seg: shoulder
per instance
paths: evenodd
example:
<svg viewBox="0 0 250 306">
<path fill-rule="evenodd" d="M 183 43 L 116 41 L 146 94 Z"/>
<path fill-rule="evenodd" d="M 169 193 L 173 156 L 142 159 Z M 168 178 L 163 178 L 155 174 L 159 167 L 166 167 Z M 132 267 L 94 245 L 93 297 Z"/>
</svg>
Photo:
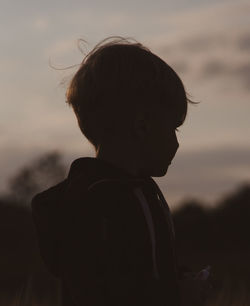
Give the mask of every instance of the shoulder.
<svg viewBox="0 0 250 306">
<path fill-rule="evenodd" d="M 133 219 L 137 220 L 138 216 L 142 216 L 140 201 L 138 197 L 138 190 L 140 190 L 142 183 L 135 180 L 121 179 L 104 179 L 96 182 L 89 186 L 88 190 L 86 194 L 85 202 L 90 211 L 97 212 L 102 215 L 113 220 L 126 220 L 130 219 L 131 223 Z"/>
<path fill-rule="evenodd" d="M 135 192 L 140 184 L 141 183 L 136 180 L 120 179 L 103 179 L 95 182 L 88 186 L 87 190 L 87 194 L 89 197 L 96 198 L 94 197 L 100 198 L 104 197 L 105 198 L 114 199 L 118 200 L 127 199 L 135 196 L 136 192 Z"/>
<path fill-rule="evenodd" d="M 68 183 L 67 179 L 64 179 L 64 180 L 52 186 L 47 189 L 40 192 L 34 195 L 32 199 L 30 204 L 32 209 L 37 209 L 48 206 L 51 202 L 55 202 L 58 199 L 63 197 Z"/>
<path fill-rule="evenodd" d="M 106 212 L 110 211 L 117 214 L 123 214 L 135 208 L 135 204 L 138 200 L 136 192 L 141 183 L 136 180 L 120 179 L 104 179 L 95 182 L 88 187 L 85 200 L 89 203 L 92 208 L 98 207 L 101 212 L 106 211 Z"/>
</svg>

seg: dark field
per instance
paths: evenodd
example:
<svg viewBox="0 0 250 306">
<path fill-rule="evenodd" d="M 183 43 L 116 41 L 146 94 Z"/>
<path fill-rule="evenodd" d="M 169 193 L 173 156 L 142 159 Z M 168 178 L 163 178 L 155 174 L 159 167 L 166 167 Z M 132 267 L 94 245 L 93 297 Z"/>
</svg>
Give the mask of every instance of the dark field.
<svg viewBox="0 0 250 306">
<path fill-rule="evenodd" d="M 214 293 L 207 305 L 214 305 L 227 306 L 234 305 L 241 306 L 250 306 L 250 245 L 249 241 L 250 227 L 250 184 L 243 184 L 237 191 L 229 195 L 222 200 L 212 209 L 205 209 L 202 203 L 192 202 L 187 202 L 173 214 L 176 233 L 177 249 L 179 257 L 179 264 L 193 271 L 199 271 L 208 265 L 212 266 L 211 275 L 211 280 L 214 286 Z M 45 187 L 36 183 L 34 176 L 35 171 L 39 170 L 40 176 L 44 174 L 46 178 L 52 163 L 55 167 L 52 172 L 56 174 L 56 181 L 60 176 L 64 177 L 64 170 L 60 164 L 57 156 L 52 154 L 38 164 L 28 169 L 23 169 L 12 182 L 12 189 L 17 192 L 0 198 L 0 243 L 1 247 L 0 258 L 0 306 L 29 305 L 36 306 L 49 305 L 53 306 L 62 305 L 62 299 L 60 282 L 47 271 L 40 257 L 30 210 L 29 200 L 32 195 Z M 52 180 L 48 183 L 52 185 Z"/>
<path fill-rule="evenodd" d="M 176 230 L 177 246 L 180 265 L 184 265 L 195 272 L 208 265 L 212 265 L 211 278 L 215 288 L 213 299 L 206 305 L 242 305 L 250 305 L 250 246 L 249 242 L 250 224 L 250 187 L 246 185 L 227 198 L 213 210 L 206 210 L 197 203 L 187 203 L 179 210 L 174 213 L 174 221 Z M 62 305 L 60 282 L 49 274 L 43 264 L 40 257 L 30 212 L 25 205 L 7 202 L 2 199 L 0 206 L 0 221 L 1 226 L 0 237 L 1 244 L 0 265 L 1 274 L 0 279 L 0 305 Z"/>
</svg>

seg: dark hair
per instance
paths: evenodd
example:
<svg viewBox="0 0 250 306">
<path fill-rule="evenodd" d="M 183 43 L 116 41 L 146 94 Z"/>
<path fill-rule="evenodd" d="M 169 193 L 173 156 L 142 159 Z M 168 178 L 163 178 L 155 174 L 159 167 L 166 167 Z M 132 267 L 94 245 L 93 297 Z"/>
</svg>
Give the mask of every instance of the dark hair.
<svg viewBox="0 0 250 306">
<path fill-rule="evenodd" d="M 134 113 L 140 109 L 145 110 L 152 108 L 157 104 L 165 105 L 167 109 L 176 123 L 176 127 L 180 126 L 186 118 L 188 102 L 195 103 L 188 99 L 182 82 L 174 70 L 160 58 L 139 42 L 131 42 L 126 38 L 118 36 L 112 36 L 103 40 L 94 47 L 93 50 L 86 55 L 81 64 L 79 69 L 73 77 L 66 92 L 66 102 L 72 106 L 77 118 L 80 129 L 85 136 L 96 149 L 104 140 L 109 138 L 122 125 L 126 124 L 127 116 L 132 117 Z"/>
</svg>

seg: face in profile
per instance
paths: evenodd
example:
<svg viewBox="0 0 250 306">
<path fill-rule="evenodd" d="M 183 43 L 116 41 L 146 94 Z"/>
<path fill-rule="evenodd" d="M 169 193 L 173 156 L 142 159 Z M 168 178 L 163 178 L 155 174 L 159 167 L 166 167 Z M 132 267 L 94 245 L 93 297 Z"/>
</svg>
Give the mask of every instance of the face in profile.
<svg viewBox="0 0 250 306">
<path fill-rule="evenodd" d="M 148 170 L 148 175 L 158 177 L 164 176 L 167 172 L 168 168 L 172 161 L 178 149 L 179 145 L 176 134 L 176 125 L 171 118 L 168 113 L 162 111 L 151 115 L 152 115 L 150 120 L 147 121 L 148 131 L 145 144 L 146 159 L 144 162 Z"/>
</svg>

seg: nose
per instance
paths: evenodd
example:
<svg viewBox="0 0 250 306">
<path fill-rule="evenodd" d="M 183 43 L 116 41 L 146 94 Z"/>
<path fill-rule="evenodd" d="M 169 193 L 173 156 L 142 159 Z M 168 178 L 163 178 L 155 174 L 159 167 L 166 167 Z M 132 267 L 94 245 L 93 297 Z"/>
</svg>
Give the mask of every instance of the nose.
<svg viewBox="0 0 250 306">
<path fill-rule="evenodd" d="M 174 155 L 175 155 L 179 147 L 179 143 L 175 134 L 175 150 Z"/>
<path fill-rule="evenodd" d="M 174 134 L 175 136 L 176 150 L 177 151 L 179 147 L 179 143 L 177 138 L 176 133 Z"/>
<path fill-rule="evenodd" d="M 176 151 L 177 151 L 179 147 L 179 143 L 177 139 L 176 144 L 177 144 L 176 147 Z"/>
<path fill-rule="evenodd" d="M 174 153 L 174 157 L 175 156 L 179 147 L 179 144 L 177 140 L 176 145 Z"/>
</svg>

